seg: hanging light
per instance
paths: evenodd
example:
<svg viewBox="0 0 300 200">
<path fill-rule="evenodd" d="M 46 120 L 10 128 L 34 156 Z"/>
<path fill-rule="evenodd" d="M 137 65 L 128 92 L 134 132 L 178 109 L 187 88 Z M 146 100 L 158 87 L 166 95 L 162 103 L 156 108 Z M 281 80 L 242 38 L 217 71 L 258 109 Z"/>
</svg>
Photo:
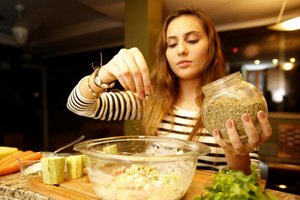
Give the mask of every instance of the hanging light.
<svg viewBox="0 0 300 200">
<path fill-rule="evenodd" d="M 12 27 L 12 31 L 15 38 L 18 44 L 23 45 L 25 45 L 27 41 L 28 37 L 28 29 L 26 27 L 15 25 L 17 26 Z"/>
<path fill-rule="evenodd" d="M 300 29 L 300 16 L 284 21 L 281 22 L 281 19 L 283 15 L 287 2 L 287 0 L 283 0 L 283 3 L 277 20 L 276 24 L 269 26 L 268 28 L 272 30 L 283 31 L 292 31 Z"/>
<path fill-rule="evenodd" d="M 281 31 L 292 31 L 300 29 L 300 16 L 289 20 L 287 20 L 282 22 L 268 27 L 269 29 Z"/>
<path fill-rule="evenodd" d="M 16 24 L 16 25 L 12 27 L 12 32 L 18 44 L 22 46 L 25 45 L 28 39 L 28 35 L 29 31 L 28 28 L 23 25 L 19 24 Z M 18 17 L 19 21 L 20 21 L 22 17 L 22 13 L 24 10 L 25 9 L 23 5 L 21 4 L 17 4 L 16 6 L 15 4 L 15 9 L 18 13 Z"/>
</svg>

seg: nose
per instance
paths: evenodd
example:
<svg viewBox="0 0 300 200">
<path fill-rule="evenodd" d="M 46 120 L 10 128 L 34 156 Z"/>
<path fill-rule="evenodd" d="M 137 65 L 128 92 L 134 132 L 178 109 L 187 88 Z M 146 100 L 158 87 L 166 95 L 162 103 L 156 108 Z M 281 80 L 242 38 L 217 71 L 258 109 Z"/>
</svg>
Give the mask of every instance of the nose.
<svg viewBox="0 0 300 200">
<path fill-rule="evenodd" d="M 183 41 L 182 41 L 178 43 L 177 49 L 178 55 L 182 55 L 180 56 L 185 55 L 188 53 L 188 49 L 186 45 Z"/>
</svg>

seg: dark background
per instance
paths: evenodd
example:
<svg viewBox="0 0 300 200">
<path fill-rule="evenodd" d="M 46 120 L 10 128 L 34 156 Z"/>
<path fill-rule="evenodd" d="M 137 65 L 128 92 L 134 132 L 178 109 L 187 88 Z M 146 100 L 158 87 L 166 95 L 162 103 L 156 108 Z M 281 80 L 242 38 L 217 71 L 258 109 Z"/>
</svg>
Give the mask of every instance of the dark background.
<svg viewBox="0 0 300 200">
<path fill-rule="evenodd" d="M 93 70 L 90 64 L 93 62 L 100 62 L 100 51 L 102 54 L 102 63 L 107 63 L 123 46 L 118 46 L 106 49 L 97 49 L 90 51 L 60 56 L 46 58 L 39 57 L 27 51 L 26 48 L 19 48 L 0 45 L 0 101 L 1 105 L 0 134 L 0 145 L 16 146 L 22 149 L 45 150 L 52 150 L 70 141 L 83 134 L 88 138 L 92 138 L 123 134 L 123 122 L 101 122 L 83 117 L 78 116 L 70 112 L 66 107 L 67 98 L 72 89 L 83 76 L 90 74 Z M 277 45 L 276 40 L 279 32 L 269 31 L 264 27 L 257 28 L 245 29 L 233 31 L 220 32 L 223 47 L 223 51 L 229 68 L 229 73 L 236 71 L 240 71 L 244 62 L 249 62 L 255 58 L 246 59 L 242 52 L 249 44 L 256 43 L 262 49 L 257 57 L 264 61 L 278 56 L 278 52 L 263 50 L 269 45 Z M 299 64 L 293 70 L 284 72 L 286 79 L 286 84 L 290 92 L 280 104 L 273 103 L 267 95 L 265 88 L 262 88 L 268 102 L 270 112 L 287 112 L 300 113 L 299 89 L 298 85 L 299 77 Z M 293 56 L 299 62 L 299 48 L 293 50 L 291 41 L 286 41 L 290 49 L 285 50 L 286 57 Z M 295 37 L 295 32 L 287 32 L 285 38 Z M 275 37 L 275 41 L 270 41 L 266 39 L 271 37 Z M 234 53 L 232 48 L 238 48 L 238 52 Z M 45 128 L 47 133 L 48 138 L 45 138 Z M 265 81 L 268 77 L 263 75 Z"/>
</svg>

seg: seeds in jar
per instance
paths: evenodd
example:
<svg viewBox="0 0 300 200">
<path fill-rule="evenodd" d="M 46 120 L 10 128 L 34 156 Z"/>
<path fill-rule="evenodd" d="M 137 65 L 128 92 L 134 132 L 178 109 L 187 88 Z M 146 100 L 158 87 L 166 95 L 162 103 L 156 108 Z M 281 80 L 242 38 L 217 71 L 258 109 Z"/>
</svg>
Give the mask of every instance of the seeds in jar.
<svg viewBox="0 0 300 200">
<path fill-rule="evenodd" d="M 240 99 L 235 96 L 221 96 L 214 98 L 207 102 L 205 108 L 202 112 L 203 112 L 203 122 L 206 129 L 212 134 L 213 129 L 218 129 L 220 133 L 222 138 L 227 142 L 229 142 L 229 139 L 226 127 L 226 120 L 231 119 L 234 121 L 236 129 L 242 141 L 247 141 L 247 136 L 242 123 L 241 117 L 244 113 L 248 113 L 253 123 L 259 131 L 260 127 L 257 117 L 257 113 L 259 110 L 266 111 L 266 105 L 265 100 L 260 97 L 255 97 L 244 99 Z"/>
</svg>

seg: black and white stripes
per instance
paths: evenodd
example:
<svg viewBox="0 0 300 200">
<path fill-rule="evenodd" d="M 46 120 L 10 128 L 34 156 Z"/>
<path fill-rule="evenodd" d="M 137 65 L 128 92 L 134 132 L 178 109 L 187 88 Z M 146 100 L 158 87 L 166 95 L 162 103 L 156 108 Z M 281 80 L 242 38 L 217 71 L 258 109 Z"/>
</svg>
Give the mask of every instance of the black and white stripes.
<svg viewBox="0 0 300 200">
<path fill-rule="evenodd" d="M 142 103 L 131 91 L 103 92 L 97 100 L 89 100 L 83 97 L 80 93 L 78 84 L 71 93 L 68 99 L 67 108 L 73 112 L 79 115 L 96 119 L 109 121 L 114 120 L 140 120 L 142 116 Z M 158 135 L 183 139 L 188 139 L 189 134 L 192 130 L 199 116 L 199 112 L 188 111 L 175 107 L 173 111 L 175 116 L 168 115 L 164 117 L 157 130 Z M 197 134 L 196 140 L 209 146 L 212 152 L 207 155 L 199 157 L 197 167 L 200 169 L 217 171 L 222 168 L 227 167 L 225 155 L 223 149 L 216 144 L 214 138 L 205 130 L 203 130 Z M 259 167 L 258 152 L 250 153 L 251 163 Z"/>
<path fill-rule="evenodd" d="M 142 113 L 142 104 L 140 100 L 131 92 L 127 91 L 111 92 L 103 92 L 100 96 L 96 101 L 87 99 L 83 97 L 80 93 L 79 88 L 79 83 L 73 90 L 68 98 L 67 107 L 69 110 L 79 115 L 96 119 L 109 121 L 116 120 L 137 120 L 141 119 Z"/>
</svg>

